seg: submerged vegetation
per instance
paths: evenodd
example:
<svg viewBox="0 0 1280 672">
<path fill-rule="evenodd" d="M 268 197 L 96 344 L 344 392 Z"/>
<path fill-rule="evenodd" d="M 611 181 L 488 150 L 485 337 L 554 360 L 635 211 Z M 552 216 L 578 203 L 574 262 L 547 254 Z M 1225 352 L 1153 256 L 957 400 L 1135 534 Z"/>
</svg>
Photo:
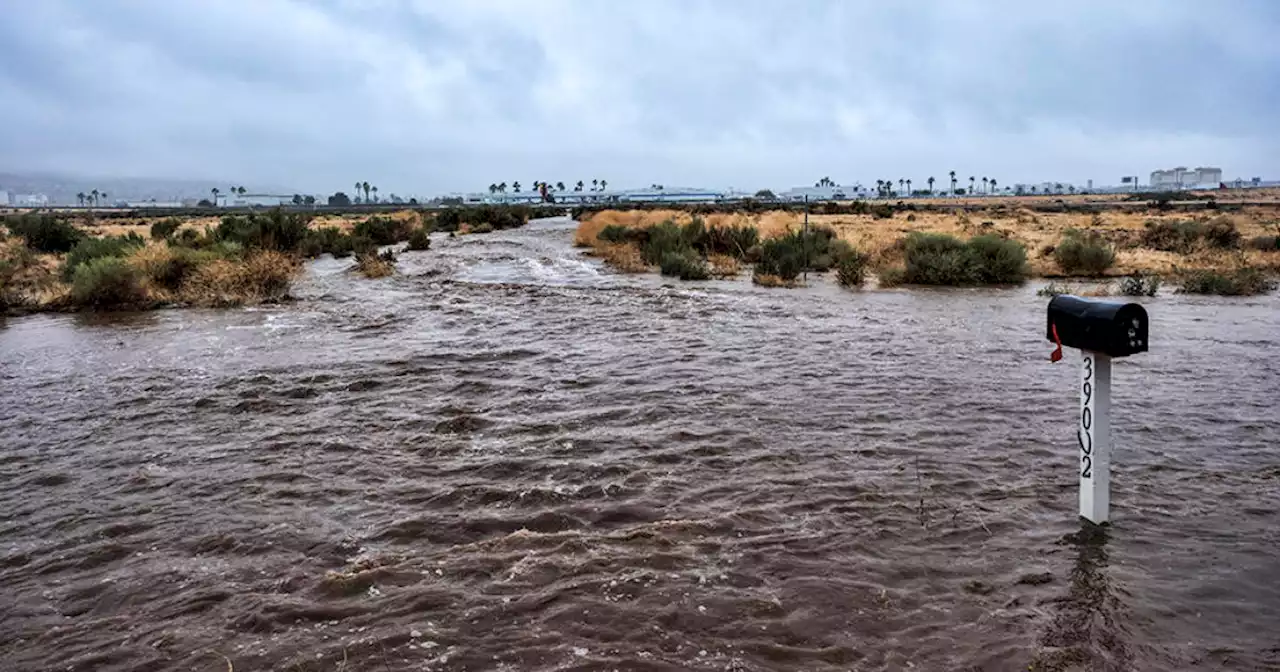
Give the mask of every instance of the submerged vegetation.
<svg viewBox="0 0 1280 672">
<path fill-rule="evenodd" d="M 478 233 L 523 225 L 532 216 L 543 214 L 540 209 L 523 206 L 456 208 L 434 212 L 406 210 L 350 220 L 334 216 L 317 218 L 315 213 L 274 210 L 227 215 L 218 219 L 168 217 L 153 221 L 112 223 L 112 218 L 43 213 L 5 217 L 3 224 L 10 236 L 0 239 L 0 308 L 9 311 L 96 309 L 139 309 L 166 306 L 236 306 L 284 299 L 303 259 L 329 254 L 337 258 L 357 256 L 357 270 L 369 277 L 382 277 L 394 272 L 395 254 L 378 248 L 403 243 L 411 250 L 429 250 L 431 230 L 467 230 Z M 126 230 L 120 235 L 102 230 Z"/>
<path fill-rule="evenodd" d="M 945 234 L 911 233 L 905 241 L 905 265 L 901 282 L 909 284 L 954 286 L 1020 283 L 1024 280 L 1027 272 L 1025 248 L 1017 242 L 990 234 L 977 236 L 966 242 Z"/>
</svg>

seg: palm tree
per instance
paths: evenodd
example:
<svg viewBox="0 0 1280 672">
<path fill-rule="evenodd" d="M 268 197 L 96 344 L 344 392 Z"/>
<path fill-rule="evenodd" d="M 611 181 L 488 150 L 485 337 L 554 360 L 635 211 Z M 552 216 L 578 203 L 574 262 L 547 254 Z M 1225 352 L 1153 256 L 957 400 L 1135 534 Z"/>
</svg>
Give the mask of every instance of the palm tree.
<svg viewBox="0 0 1280 672">
<path fill-rule="evenodd" d="M 559 191 L 563 191 L 565 190 L 565 186 L 563 182 L 558 181 L 556 184 L 556 190 Z"/>
<path fill-rule="evenodd" d="M 366 181 L 361 184 L 361 186 L 365 194 L 365 202 L 369 201 L 370 184 Z"/>
<path fill-rule="evenodd" d="M 101 199 L 106 200 L 109 198 L 109 194 L 104 191 L 99 194 L 101 198 Z"/>
<path fill-rule="evenodd" d="M 575 191 L 579 192 L 583 191 L 584 187 L 584 183 L 581 179 L 576 183 Z"/>
<path fill-rule="evenodd" d="M 354 193 L 356 200 L 360 200 L 360 195 L 362 188 L 362 182 L 356 182 L 354 186 Z"/>
<path fill-rule="evenodd" d="M 83 207 L 86 199 L 86 194 L 82 192 L 77 193 L 77 198 L 80 206 Z"/>
<path fill-rule="evenodd" d="M 216 208 L 218 204 L 218 198 L 220 191 L 217 187 L 211 188 L 211 193 L 213 197 L 213 203 Z M 97 190 L 94 190 L 95 195 Z"/>
<path fill-rule="evenodd" d="M 877 188 L 877 194 L 883 196 L 884 190 L 883 181 L 879 179 L 876 180 Z"/>
<path fill-rule="evenodd" d="M 956 189 L 956 171 L 952 170 L 948 172 L 949 174 L 951 185 L 951 195 L 954 196 Z"/>
<path fill-rule="evenodd" d="M 1074 195 L 1076 191 L 1076 189 L 1074 185 L 1069 185 L 1068 188 L 1069 193 Z"/>
<path fill-rule="evenodd" d="M 498 192 L 505 194 L 508 186 L 505 180 L 497 185 Z"/>
<path fill-rule="evenodd" d="M 990 188 L 993 193 L 997 190 L 997 180 L 993 178 L 990 181 Z"/>
<path fill-rule="evenodd" d="M 982 193 L 988 193 L 987 190 L 989 182 L 988 178 L 984 176 L 981 179 L 984 185 L 984 192 Z"/>
<path fill-rule="evenodd" d="M 378 187 L 374 186 L 370 189 L 372 190 L 374 202 L 377 203 L 378 201 L 378 196 L 377 198 L 378 191 Z"/>
<path fill-rule="evenodd" d="M 974 194 L 974 189 L 976 180 L 973 175 L 969 177 L 970 183 L 970 187 L 968 193 L 970 195 Z"/>
<path fill-rule="evenodd" d="M 905 179 L 899 178 L 898 182 L 899 184 L 899 193 L 901 194 L 905 186 Z"/>
<path fill-rule="evenodd" d="M 906 181 L 907 194 L 908 196 L 912 195 L 912 188 L 911 190 L 912 181 L 909 177 Z"/>
<path fill-rule="evenodd" d="M 498 187 L 495 183 L 491 183 L 488 187 L 488 189 L 489 193 L 494 194 L 498 191 Z"/>
<path fill-rule="evenodd" d="M 607 188 L 607 181 L 602 179 L 601 181 L 600 179 L 600 187 L 601 191 L 605 191 Z"/>
<path fill-rule="evenodd" d="M 1037 187 L 1033 185 L 1034 186 L 1031 186 L 1030 190 L 1033 195 L 1037 193 Z"/>
<path fill-rule="evenodd" d="M 599 180 L 597 179 L 593 179 L 592 182 L 592 191 L 596 191 L 598 188 Z"/>
<path fill-rule="evenodd" d="M 520 193 L 521 191 L 521 186 L 520 182 L 516 181 L 514 181 L 512 186 L 515 193 Z"/>
<path fill-rule="evenodd" d="M 247 190 L 244 186 L 240 186 L 239 188 L 238 186 L 238 191 L 239 195 L 243 197 L 247 192 Z"/>
<path fill-rule="evenodd" d="M 929 187 L 929 192 L 931 196 L 933 193 L 933 187 L 935 180 L 935 178 L 931 176 L 927 180 Z"/>
<path fill-rule="evenodd" d="M 1063 185 L 1060 183 L 1055 183 L 1055 191 L 1060 194 L 1062 193 L 1063 189 Z"/>
</svg>

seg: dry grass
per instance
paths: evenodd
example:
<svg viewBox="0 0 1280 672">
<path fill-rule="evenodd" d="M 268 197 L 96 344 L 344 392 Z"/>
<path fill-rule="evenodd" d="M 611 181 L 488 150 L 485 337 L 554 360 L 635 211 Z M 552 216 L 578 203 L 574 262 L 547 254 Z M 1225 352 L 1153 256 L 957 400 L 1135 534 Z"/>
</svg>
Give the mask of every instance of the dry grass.
<svg viewBox="0 0 1280 672">
<path fill-rule="evenodd" d="M 716 277 L 735 277 L 740 273 L 741 267 L 738 259 L 730 255 L 712 254 L 707 259 L 711 274 Z"/>
<path fill-rule="evenodd" d="M 606 264 L 618 271 L 626 273 L 645 273 L 652 269 L 644 262 L 640 250 L 635 245 L 627 244 L 610 245 L 606 244 L 600 244 L 595 249 L 597 255 L 603 258 Z"/>
<path fill-rule="evenodd" d="M 196 267 L 182 285 L 180 295 L 183 300 L 195 305 L 215 307 L 236 306 L 283 298 L 287 291 L 290 281 L 298 269 L 298 265 L 291 257 L 275 251 L 257 251 L 242 261 L 223 259 L 215 259 Z"/>
</svg>

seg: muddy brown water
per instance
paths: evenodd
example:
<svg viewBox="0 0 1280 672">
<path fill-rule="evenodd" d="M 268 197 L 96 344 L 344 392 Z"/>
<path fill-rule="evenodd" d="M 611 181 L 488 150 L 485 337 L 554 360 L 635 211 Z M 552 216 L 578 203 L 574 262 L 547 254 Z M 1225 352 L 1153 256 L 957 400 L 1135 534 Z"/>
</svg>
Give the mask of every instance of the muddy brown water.
<svg viewBox="0 0 1280 672">
<path fill-rule="evenodd" d="M 1152 351 L 1114 367 L 1114 524 L 1103 536 L 1083 530 L 1075 517 L 1075 359 L 1050 365 L 1042 330 L 1045 301 L 1033 289 L 845 292 L 823 281 L 803 290 L 764 290 L 743 281 L 694 284 L 612 274 L 570 248 L 572 223 L 550 219 L 510 233 L 437 240 L 432 251 L 402 255 L 400 276 L 376 281 L 351 278 L 345 261 L 318 260 L 297 287 L 295 304 L 245 310 L 25 317 L 0 325 L 0 670 L 771 670 L 1280 669 L 1280 298 L 1208 299 L 1170 295 L 1144 300 L 1152 316 Z"/>
</svg>

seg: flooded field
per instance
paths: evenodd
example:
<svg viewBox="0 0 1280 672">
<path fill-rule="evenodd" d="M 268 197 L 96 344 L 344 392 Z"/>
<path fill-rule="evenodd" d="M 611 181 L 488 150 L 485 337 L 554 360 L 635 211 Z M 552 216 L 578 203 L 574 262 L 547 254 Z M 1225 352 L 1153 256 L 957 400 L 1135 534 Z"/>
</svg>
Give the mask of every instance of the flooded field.
<svg viewBox="0 0 1280 672">
<path fill-rule="evenodd" d="M 1051 365 L 1035 283 L 1019 290 L 844 291 L 822 280 L 803 290 L 760 290 L 745 280 L 694 284 L 613 274 L 569 247 L 573 223 L 546 219 L 521 230 L 437 240 L 429 252 L 402 254 L 399 276 L 371 282 L 345 274 L 350 261 L 315 261 L 295 289 L 297 303 L 253 310 L 157 312 L 133 315 L 41 315 L 0 322 L 0 669 L 17 671 L 782 670 L 1280 670 L 1280 297 L 1144 299 L 1152 318 L 1152 352 L 1116 362 L 1114 378 L 1113 526 L 1102 536 L 1077 524 L 1074 423 L 1078 356 Z"/>
</svg>

